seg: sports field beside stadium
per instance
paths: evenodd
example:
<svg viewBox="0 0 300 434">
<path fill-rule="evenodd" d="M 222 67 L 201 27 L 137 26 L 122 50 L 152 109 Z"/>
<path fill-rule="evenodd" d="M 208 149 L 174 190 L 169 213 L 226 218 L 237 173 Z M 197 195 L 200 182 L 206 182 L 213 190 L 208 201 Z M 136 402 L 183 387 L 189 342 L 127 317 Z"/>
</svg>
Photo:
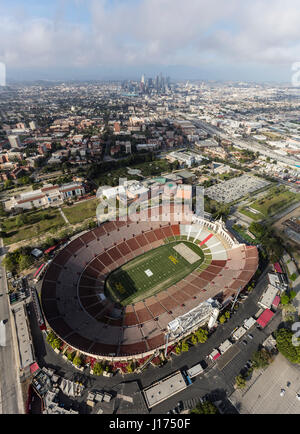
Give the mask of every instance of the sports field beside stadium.
<svg viewBox="0 0 300 434">
<path fill-rule="evenodd" d="M 131 303 L 135 303 L 151 296 L 171 286 L 182 279 L 200 266 L 204 259 L 204 255 L 201 248 L 191 242 L 183 241 L 178 241 L 166 244 L 141 255 L 114 271 L 108 277 L 106 281 L 106 293 L 109 297 L 125 306 Z"/>
</svg>

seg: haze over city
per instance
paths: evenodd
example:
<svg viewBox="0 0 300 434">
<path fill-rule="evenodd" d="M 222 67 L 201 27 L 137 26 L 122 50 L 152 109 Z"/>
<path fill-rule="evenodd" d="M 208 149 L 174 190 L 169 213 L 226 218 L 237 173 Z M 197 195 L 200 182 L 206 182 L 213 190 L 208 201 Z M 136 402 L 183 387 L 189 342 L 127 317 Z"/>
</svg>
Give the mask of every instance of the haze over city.
<svg viewBox="0 0 300 434">
<path fill-rule="evenodd" d="M 35 80 L 39 79 L 58 80 L 97 80 L 136 79 L 143 73 L 149 76 L 159 72 L 177 79 L 268 81 L 291 82 L 291 65 L 300 59 L 300 11 L 297 0 L 250 1 L 230 0 L 225 2 L 217 0 L 191 0 L 184 2 L 176 0 L 55 0 L 50 2 L 13 0 L 0 0 L 0 61 L 6 63 L 8 80 Z"/>
</svg>

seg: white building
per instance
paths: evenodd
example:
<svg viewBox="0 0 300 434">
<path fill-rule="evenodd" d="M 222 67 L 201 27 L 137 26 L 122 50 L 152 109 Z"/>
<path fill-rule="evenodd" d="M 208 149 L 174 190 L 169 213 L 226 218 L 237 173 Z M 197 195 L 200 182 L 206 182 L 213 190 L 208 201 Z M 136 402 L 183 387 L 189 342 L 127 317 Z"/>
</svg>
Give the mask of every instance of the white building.
<svg viewBox="0 0 300 434">
<path fill-rule="evenodd" d="M 250 317 L 250 318 L 244 321 L 244 327 L 247 331 L 248 330 L 253 326 L 256 324 L 256 320 L 252 317 Z"/>
<path fill-rule="evenodd" d="M 238 340 L 245 334 L 247 330 L 243 327 L 239 327 L 237 330 L 232 333 L 232 337 L 234 340 Z"/>
<path fill-rule="evenodd" d="M 172 162 L 177 161 L 182 164 L 184 164 L 188 167 L 190 167 L 195 163 L 200 163 L 203 159 L 203 157 L 198 154 L 192 152 L 184 151 L 176 151 L 169 153 L 166 157 L 166 159 L 170 160 Z"/>
<path fill-rule="evenodd" d="M 269 284 L 266 291 L 263 294 L 261 298 L 258 303 L 258 305 L 265 309 L 270 309 L 274 300 L 274 299 L 278 292 L 278 288 L 273 286 L 274 285 Z"/>
<path fill-rule="evenodd" d="M 10 211 L 10 210 L 19 208 L 24 209 L 31 209 L 35 207 L 37 208 L 60 205 L 66 200 L 69 199 L 84 195 L 85 191 L 84 186 L 80 183 L 73 183 L 60 186 L 56 185 L 48 185 L 38 190 L 26 192 L 14 197 L 5 203 L 5 208 Z"/>
<path fill-rule="evenodd" d="M 233 344 L 227 339 L 228 340 L 226 340 L 219 346 L 219 350 L 221 354 L 221 355 L 225 353 Z"/>
<path fill-rule="evenodd" d="M 21 142 L 19 136 L 15 135 L 12 135 L 8 136 L 8 139 L 10 144 L 12 148 L 20 148 L 21 146 Z"/>
</svg>

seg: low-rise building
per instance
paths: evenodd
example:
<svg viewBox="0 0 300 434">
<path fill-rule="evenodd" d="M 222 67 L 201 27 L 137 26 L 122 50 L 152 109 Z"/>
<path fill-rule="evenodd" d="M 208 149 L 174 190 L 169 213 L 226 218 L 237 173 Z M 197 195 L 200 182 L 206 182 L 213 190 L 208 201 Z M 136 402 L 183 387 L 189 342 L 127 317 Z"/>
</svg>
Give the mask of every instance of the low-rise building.
<svg viewBox="0 0 300 434">
<path fill-rule="evenodd" d="M 5 206 L 6 210 L 10 211 L 16 209 L 31 209 L 35 207 L 39 208 L 43 207 L 44 208 L 51 206 L 56 206 L 62 204 L 65 200 L 74 198 L 85 195 L 85 186 L 81 183 L 72 183 L 60 186 L 56 185 L 47 185 L 40 189 L 23 193 L 5 202 Z"/>
<path fill-rule="evenodd" d="M 245 334 L 247 330 L 243 327 L 240 327 L 232 333 L 232 338 L 237 341 L 238 340 Z"/>
<path fill-rule="evenodd" d="M 278 288 L 273 286 L 274 285 L 269 284 L 266 290 L 263 294 L 260 300 L 259 299 L 258 305 L 265 309 L 270 309 L 275 298 L 278 292 Z"/>
<path fill-rule="evenodd" d="M 221 354 L 221 355 L 225 353 L 233 344 L 227 339 L 228 340 L 226 340 L 219 346 L 219 350 Z"/>
</svg>

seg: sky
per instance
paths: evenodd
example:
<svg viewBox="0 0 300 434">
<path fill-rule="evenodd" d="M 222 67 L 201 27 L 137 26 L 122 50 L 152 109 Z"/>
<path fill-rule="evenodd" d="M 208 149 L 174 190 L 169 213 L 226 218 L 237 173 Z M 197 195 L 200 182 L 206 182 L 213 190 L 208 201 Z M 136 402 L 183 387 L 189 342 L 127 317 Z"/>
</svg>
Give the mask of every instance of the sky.
<svg viewBox="0 0 300 434">
<path fill-rule="evenodd" d="M 147 77 L 153 77 L 160 72 L 176 80 L 215 80 L 292 82 L 292 65 L 300 60 L 300 13 L 299 0 L 50 0 L 0 0 L 0 61 L 6 65 L 7 80 L 32 80 L 43 79 L 56 80 L 139 79 L 143 73 Z"/>
</svg>

